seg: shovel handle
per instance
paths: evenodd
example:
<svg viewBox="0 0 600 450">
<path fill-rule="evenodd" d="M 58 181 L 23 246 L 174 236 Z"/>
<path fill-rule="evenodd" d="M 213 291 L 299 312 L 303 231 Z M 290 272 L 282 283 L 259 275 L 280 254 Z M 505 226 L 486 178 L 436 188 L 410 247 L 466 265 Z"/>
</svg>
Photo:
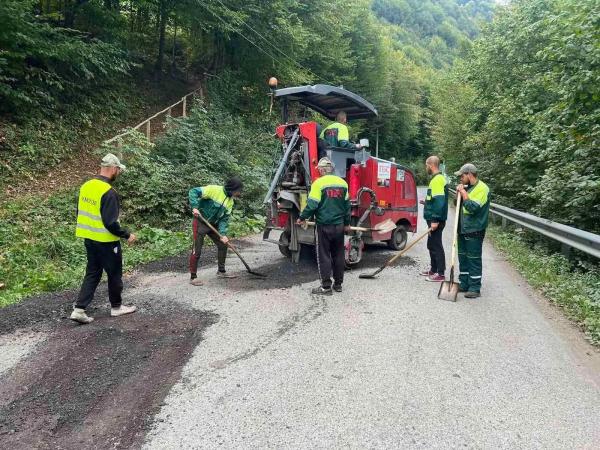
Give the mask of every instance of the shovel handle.
<svg viewBox="0 0 600 450">
<path fill-rule="evenodd" d="M 420 235 L 401 251 L 386 262 L 385 266 L 389 266 L 390 265 L 399 258 L 405 254 L 409 250 L 418 242 L 430 233 L 433 230 L 430 228 Z"/>
<path fill-rule="evenodd" d="M 369 228 L 361 227 L 349 226 L 350 230 L 355 231 L 359 231 L 363 232 L 375 230 L 373 228 Z M 314 222 L 310 221 L 306 221 L 306 225 L 310 226 L 314 226 L 317 224 Z"/>
</svg>

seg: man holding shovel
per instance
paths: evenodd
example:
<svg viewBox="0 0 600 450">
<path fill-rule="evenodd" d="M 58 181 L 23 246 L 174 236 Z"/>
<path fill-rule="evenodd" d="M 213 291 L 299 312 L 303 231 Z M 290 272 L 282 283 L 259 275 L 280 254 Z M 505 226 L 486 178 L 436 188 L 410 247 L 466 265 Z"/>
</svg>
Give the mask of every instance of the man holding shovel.
<svg viewBox="0 0 600 450">
<path fill-rule="evenodd" d="M 226 235 L 228 230 L 229 220 L 233 209 L 234 199 L 240 197 L 243 187 L 242 181 L 238 177 L 233 177 L 226 182 L 224 186 L 212 185 L 193 188 L 189 191 L 189 201 L 194 216 L 193 223 L 193 248 L 189 259 L 190 283 L 195 286 L 200 286 L 204 283 L 197 278 L 197 268 L 205 236 L 209 236 L 217 247 L 218 270 L 217 277 L 222 278 L 232 278 L 236 275 L 226 274 L 225 265 L 228 239 Z M 220 238 L 201 220 L 200 215 L 216 228 L 221 236 Z"/>
<path fill-rule="evenodd" d="M 350 204 L 348 192 L 348 186 L 345 180 L 333 174 L 334 166 L 333 162 L 326 157 L 319 160 L 317 168 L 321 176 L 312 184 L 307 203 L 296 224 L 304 225 L 307 220 L 315 215 L 317 240 L 317 259 L 319 272 L 322 284 L 312 290 L 312 294 L 323 295 L 333 295 L 332 288 L 337 292 L 342 292 L 342 286 L 344 274 L 345 262 L 344 232 L 349 229 L 350 221 Z M 331 278 L 333 273 L 333 287 Z"/>
<path fill-rule="evenodd" d="M 462 205 L 459 213 L 458 242 L 459 274 L 460 291 L 465 293 L 465 298 L 475 298 L 480 297 L 480 293 L 482 277 L 482 245 L 488 223 L 488 219 L 490 203 L 490 192 L 488 186 L 482 181 L 478 179 L 477 168 L 472 164 L 465 164 L 454 174 L 460 177 L 460 183 L 457 187 L 457 195 L 461 195 Z"/>
<path fill-rule="evenodd" d="M 437 156 L 429 156 L 426 161 L 426 168 L 428 175 L 432 176 L 428 188 L 426 198 L 424 204 L 424 217 L 428 226 L 432 230 L 429 234 L 427 242 L 427 247 L 429 251 L 431 264 L 430 269 L 421 273 L 422 276 L 427 276 L 426 280 L 432 282 L 441 282 L 445 280 L 445 254 L 442 241 L 442 233 L 446 224 L 448 208 L 448 191 L 446 179 L 439 169 L 440 161 Z"/>
</svg>

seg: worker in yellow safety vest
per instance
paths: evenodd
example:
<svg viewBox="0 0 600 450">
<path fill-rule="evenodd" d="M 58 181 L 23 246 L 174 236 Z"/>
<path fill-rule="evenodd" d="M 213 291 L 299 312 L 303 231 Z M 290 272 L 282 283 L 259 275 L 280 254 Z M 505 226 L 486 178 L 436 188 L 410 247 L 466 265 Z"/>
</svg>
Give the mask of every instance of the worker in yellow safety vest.
<svg viewBox="0 0 600 450">
<path fill-rule="evenodd" d="M 134 312 L 137 307 L 122 305 L 121 295 L 123 287 L 122 276 L 122 257 L 120 240 L 125 238 L 130 245 L 136 240 L 136 236 L 120 226 L 118 219 L 120 208 L 118 195 L 112 184 L 125 168 L 114 154 L 109 153 L 102 159 L 99 175 L 84 183 L 79 190 L 76 236 L 84 239 L 87 257 L 86 271 L 79 295 L 70 318 L 75 321 L 86 324 L 92 322 L 93 318 L 86 314 L 86 309 L 92 301 L 94 294 L 102 276 L 103 271 L 107 272 L 108 284 L 108 294 L 111 307 L 111 316 L 119 316 Z"/>
<path fill-rule="evenodd" d="M 352 148 L 359 149 L 363 147 L 359 144 L 354 144 L 349 141 L 349 130 L 346 124 L 347 122 L 347 114 L 343 111 L 339 111 L 336 116 L 336 120 L 320 132 L 319 138 L 325 140 L 328 145 L 333 147 Z"/>
</svg>

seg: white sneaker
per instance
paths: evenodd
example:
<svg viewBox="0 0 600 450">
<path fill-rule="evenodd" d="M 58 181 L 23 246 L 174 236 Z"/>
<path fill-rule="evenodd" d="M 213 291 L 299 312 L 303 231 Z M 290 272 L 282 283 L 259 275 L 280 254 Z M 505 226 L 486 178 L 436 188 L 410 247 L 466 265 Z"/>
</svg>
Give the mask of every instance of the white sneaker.
<svg viewBox="0 0 600 450">
<path fill-rule="evenodd" d="M 198 278 L 195 278 L 190 280 L 190 284 L 194 286 L 202 286 L 204 284 L 203 281 Z"/>
<path fill-rule="evenodd" d="M 217 278 L 227 279 L 231 279 L 239 277 L 238 276 L 237 274 L 233 274 L 226 272 L 222 272 L 218 271 L 217 274 Z"/>
<path fill-rule="evenodd" d="M 89 317 L 86 313 L 84 309 L 80 308 L 74 308 L 74 309 L 71 315 L 70 314 L 70 319 L 78 322 L 83 324 L 87 324 L 91 323 L 94 319 L 93 317 Z"/>
<path fill-rule="evenodd" d="M 134 313 L 137 309 L 138 308 L 134 305 L 127 306 L 125 305 L 121 305 L 120 307 L 116 308 L 111 308 L 111 313 L 109 314 L 113 317 L 121 316 L 127 314 Z"/>
</svg>

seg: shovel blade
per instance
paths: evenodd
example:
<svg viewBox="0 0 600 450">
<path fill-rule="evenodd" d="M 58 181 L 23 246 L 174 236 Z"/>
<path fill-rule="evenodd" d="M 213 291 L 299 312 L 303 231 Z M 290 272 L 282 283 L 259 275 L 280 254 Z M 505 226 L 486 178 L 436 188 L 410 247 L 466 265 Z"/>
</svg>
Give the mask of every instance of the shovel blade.
<svg viewBox="0 0 600 450">
<path fill-rule="evenodd" d="M 364 279 L 375 279 L 376 277 L 376 275 L 374 274 L 368 274 L 364 273 L 359 275 L 359 278 Z"/>
<path fill-rule="evenodd" d="M 445 281 L 441 283 L 440 288 L 438 294 L 438 298 L 443 300 L 455 302 L 457 300 L 457 296 L 459 291 L 459 283 L 452 281 Z"/>
<path fill-rule="evenodd" d="M 386 219 L 386 220 L 376 225 L 371 229 L 374 231 L 385 233 L 391 231 L 392 231 L 396 228 L 396 224 L 390 219 Z"/>
</svg>

